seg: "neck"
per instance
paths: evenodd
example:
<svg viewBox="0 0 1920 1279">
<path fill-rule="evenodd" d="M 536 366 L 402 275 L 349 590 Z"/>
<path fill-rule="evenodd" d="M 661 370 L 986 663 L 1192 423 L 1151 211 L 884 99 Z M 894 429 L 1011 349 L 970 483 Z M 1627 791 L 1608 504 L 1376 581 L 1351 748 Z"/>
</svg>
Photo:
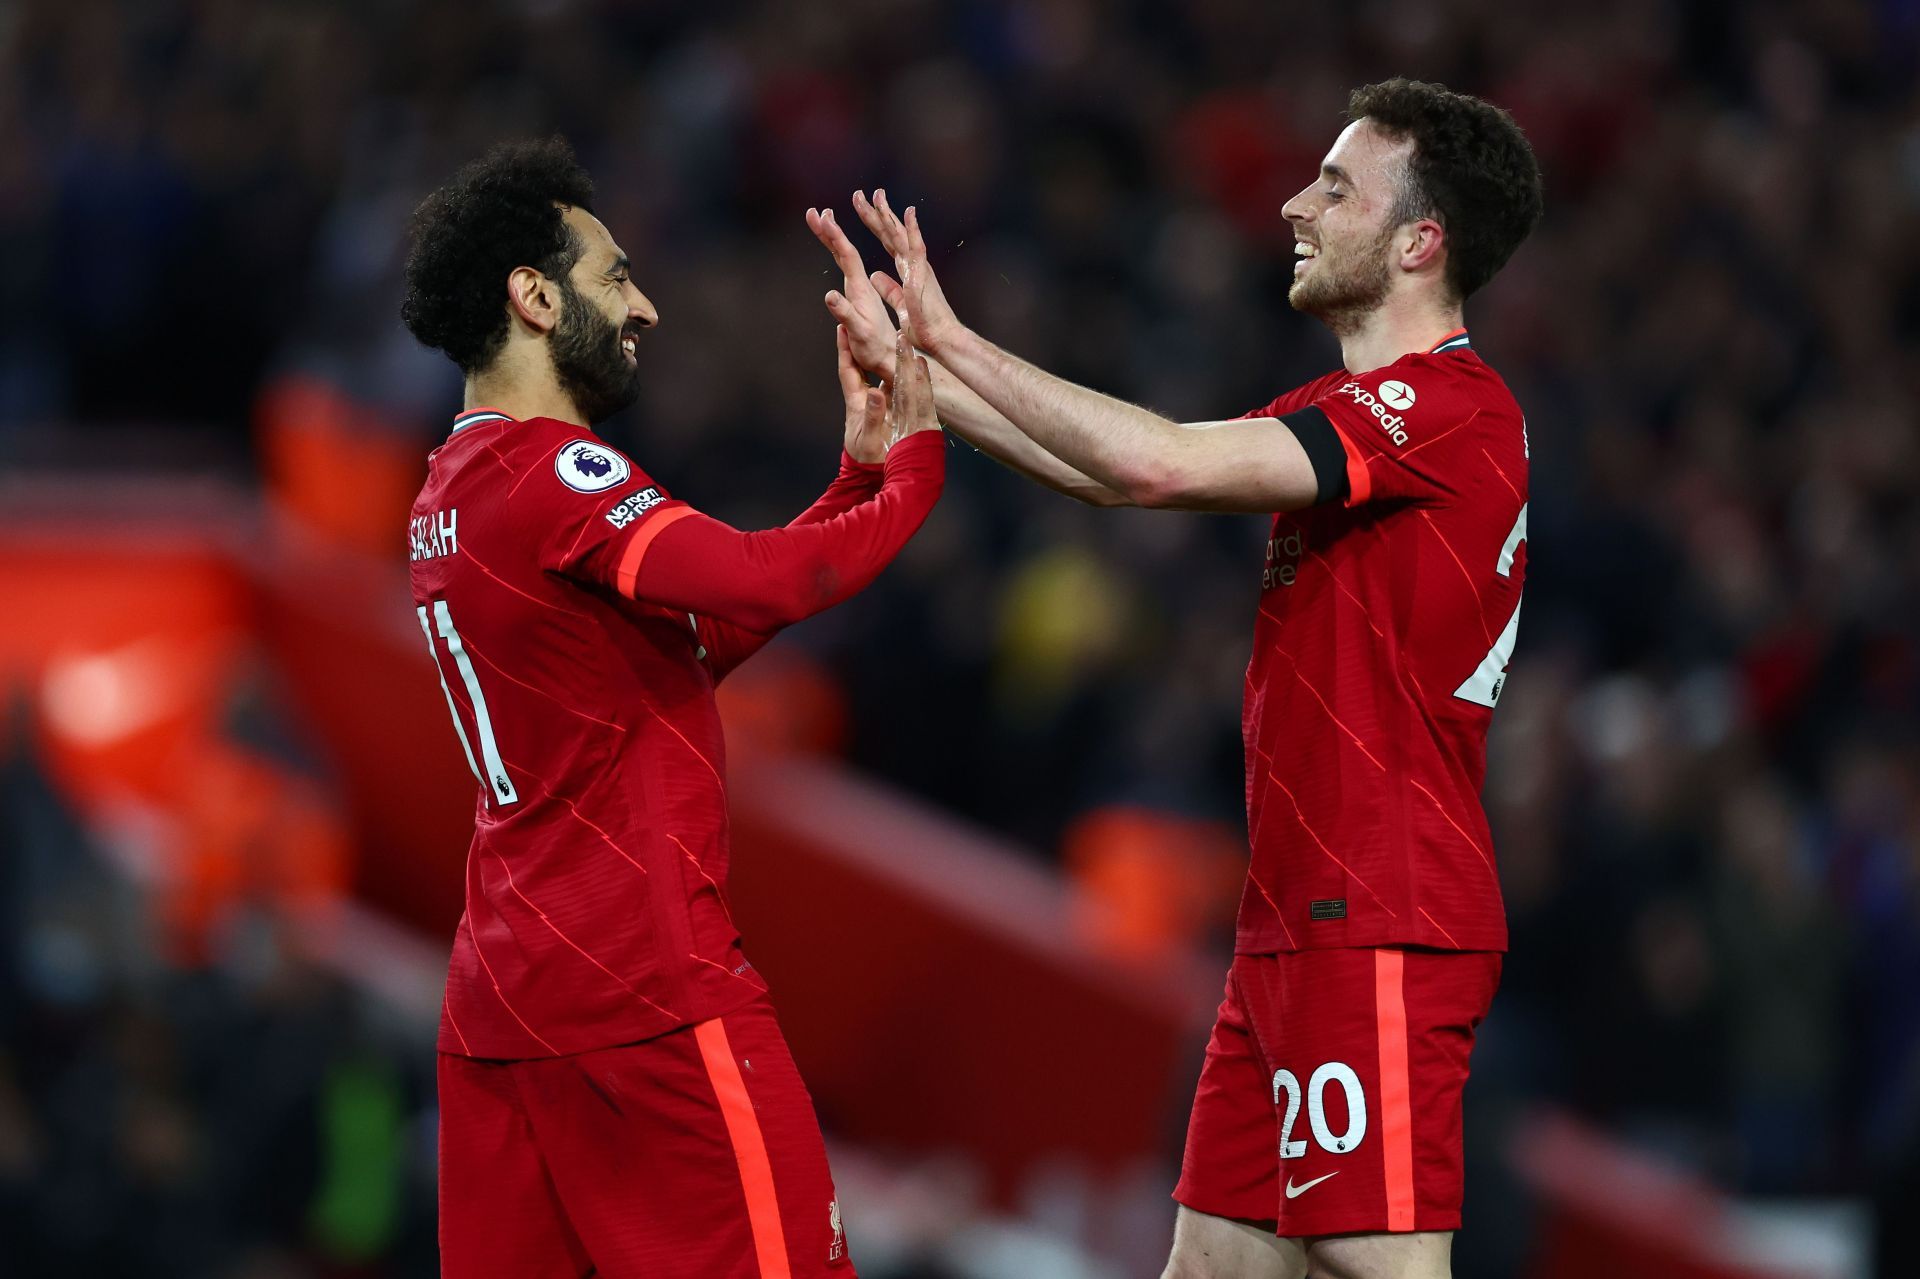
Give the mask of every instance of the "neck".
<svg viewBox="0 0 1920 1279">
<path fill-rule="evenodd" d="M 1349 331 L 1339 333 L 1344 365 L 1348 371 L 1358 373 L 1385 366 L 1409 353 L 1430 351 L 1447 334 L 1464 327 L 1462 308 L 1457 304 L 1434 306 L 1407 299 L 1390 299 L 1356 323 Z"/>
<path fill-rule="evenodd" d="M 484 406 L 496 409 L 518 420 L 549 418 L 580 425 L 588 425 L 571 396 L 559 384 L 550 367 L 529 367 L 526 360 L 504 352 L 488 369 L 467 375 L 463 394 L 463 412 Z"/>
</svg>

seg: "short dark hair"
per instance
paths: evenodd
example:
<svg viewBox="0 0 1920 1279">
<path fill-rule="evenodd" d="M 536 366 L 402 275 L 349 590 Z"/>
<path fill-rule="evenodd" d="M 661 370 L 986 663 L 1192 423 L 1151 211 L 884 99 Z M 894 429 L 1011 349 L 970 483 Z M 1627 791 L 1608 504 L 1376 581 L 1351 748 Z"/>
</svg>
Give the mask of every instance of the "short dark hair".
<svg viewBox="0 0 1920 1279">
<path fill-rule="evenodd" d="M 512 270 L 526 265 L 562 281 L 584 249 L 563 219 L 564 206 L 589 211 L 595 187 L 565 138 L 557 135 L 543 140 L 500 144 L 459 171 L 452 181 L 426 198 L 413 214 L 410 251 L 405 267 L 406 295 L 400 311 L 405 325 L 421 343 L 444 352 L 470 374 L 489 365 L 505 342 L 508 329 L 504 282 Z"/>
<path fill-rule="evenodd" d="M 1429 216 L 1442 225 L 1448 241 L 1447 283 L 1461 301 L 1489 282 L 1538 223 L 1543 207 L 1541 176 L 1534 154 L 1523 132 L 1506 111 L 1477 97 L 1450 91 L 1438 84 L 1395 78 L 1354 90 L 1346 109 L 1349 121 L 1369 120 L 1395 139 L 1412 138 L 1414 146 L 1401 196 L 1392 214 L 1397 225 Z"/>
</svg>

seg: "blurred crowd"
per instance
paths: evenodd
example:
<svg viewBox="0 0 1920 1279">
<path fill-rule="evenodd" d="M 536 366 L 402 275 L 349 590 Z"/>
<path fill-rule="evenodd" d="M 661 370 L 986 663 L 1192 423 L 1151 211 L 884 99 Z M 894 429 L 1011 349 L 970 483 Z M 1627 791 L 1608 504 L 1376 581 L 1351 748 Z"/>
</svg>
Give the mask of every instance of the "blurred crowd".
<svg viewBox="0 0 1920 1279">
<path fill-rule="evenodd" d="M 8 1274 L 191 1279 L 288 1279 L 435 1272 L 431 1039 L 309 962 L 272 918 L 258 915 L 230 919 L 206 963 L 171 963 L 149 904 L 49 782 L 24 738 L 9 731 L 0 763 L 0 1244 Z"/>
<path fill-rule="evenodd" d="M 433 1018 L 344 977 L 318 930 L 299 927 L 282 912 L 248 908 L 227 914 L 189 957 L 155 904 L 154 862 L 126 830 L 91 830 L 49 774 L 33 741 L 10 725 L 0 742 L 0 1272 L 12 1277 L 82 1276 L 92 1279 L 410 1279 L 437 1274 Z M 874 1279 L 1120 1279 L 1163 1248 L 1172 1214 L 1160 1168 L 1098 1184 L 1063 1169 L 1039 1178 L 1013 1209 L 993 1203 L 982 1170 L 947 1151 L 881 1153 L 836 1145 L 831 1152 L 838 1195 L 853 1222 L 860 1273 Z"/>
<path fill-rule="evenodd" d="M 283 378 L 316 377 L 380 411 L 378 428 L 424 456 L 459 403 L 455 371 L 411 342 L 396 318 L 408 211 L 456 166 L 502 136 L 564 131 L 599 181 L 598 206 L 664 321 L 643 343 L 644 399 L 606 431 L 678 494 L 743 527 L 784 521 L 830 479 L 839 426 L 822 292 L 837 283 L 800 214 L 876 184 L 918 207 L 956 309 L 985 334 L 1049 369 L 1186 419 L 1239 414 L 1336 363 L 1332 339 L 1284 305 L 1292 236 L 1279 212 L 1337 133 L 1350 87 L 1396 73 L 1443 81 L 1510 107 L 1540 154 L 1549 203 L 1541 230 L 1467 313 L 1477 350 L 1511 383 L 1531 422 L 1530 572 L 1518 653 L 1494 725 L 1487 794 L 1514 932 L 1503 992 L 1478 1060 L 1488 1089 L 1558 1098 L 1745 1191 L 1920 1197 L 1920 79 L 1920 9 L 1909 0 L 1275 5 L 1264 0 L 840 0 L 834 4 L 17 0 L 0 21 L 0 461 L 121 422 L 189 426 L 244 465 L 261 396 Z M 1062 849 L 1085 814 L 1118 803 L 1233 824 L 1243 797 L 1237 710 L 1261 565 L 1259 521 L 1079 508 L 956 446 L 944 505 L 882 585 L 789 640 L 838 681 L 857 763 L 1042 850 Z M 192 1064 L 135 1025 L 106 1053 L 130 1082 Z M 171 1140 L 161 1112 L 129 1138 L 151 1162 Z M 18 1056 L 0 1074 L 0 1108 L 25 1085 Z"/>
</svg>

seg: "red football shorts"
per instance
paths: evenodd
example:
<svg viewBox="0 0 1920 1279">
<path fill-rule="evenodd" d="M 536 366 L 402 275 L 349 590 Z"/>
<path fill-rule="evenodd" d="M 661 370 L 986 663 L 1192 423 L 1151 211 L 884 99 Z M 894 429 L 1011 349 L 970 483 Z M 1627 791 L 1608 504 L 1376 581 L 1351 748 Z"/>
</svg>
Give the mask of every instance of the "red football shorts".
<svg viewBox="0 0 1920 1279">
<path fill-rule="evenodd" d="M 440 1055 L 439 1236 L 444 1279 L 799 1279 L 808 1275 L 854 1279 L 820 1132 L 811 1102 L 768 1004 L 764 1002 L 640 1043 L 548 1059 L 491 1061 Z"/>
<path fill-rule="evenodd" d="M 1383 949 L 1327 949 L 1235 957 L 1197 1088 L 1175 1200 L 1194 1211 L 1245 1221 L 1273 1222 L 1276 1235 L 1294 1238 L 1334 1234 L 1456 1230 L 1460 1225 L 1463 1180 L 1462 1097 L 1475 1031 L 1490 1005 L 1503 961 L 1498 953 Z"/>
</svg>

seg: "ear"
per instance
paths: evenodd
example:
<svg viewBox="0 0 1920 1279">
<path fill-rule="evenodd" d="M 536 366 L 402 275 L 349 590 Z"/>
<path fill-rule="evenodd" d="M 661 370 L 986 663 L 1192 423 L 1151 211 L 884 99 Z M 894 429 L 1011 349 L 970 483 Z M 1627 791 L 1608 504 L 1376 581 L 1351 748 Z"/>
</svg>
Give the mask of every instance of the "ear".
<svg viewBox="0 0 1920 1279">
<path fill-rule="evenodd" d="M 1445 231 L 1437 221 L 1427 218 L 1407 225 L 1399 232 L 1400 266 L 1411 273 L 1432 267 L 1437 268 L 1444 263 L 1447 247 Z"/>
<path fill-rule="evenodd" d="M 560 317 L 560 297 L 555 283 L 533 267 L 516 267 L 508 276 L 508 304 L 512 314 L 537 332 L 546 333 L 556 326 Z"/>
</svg>

